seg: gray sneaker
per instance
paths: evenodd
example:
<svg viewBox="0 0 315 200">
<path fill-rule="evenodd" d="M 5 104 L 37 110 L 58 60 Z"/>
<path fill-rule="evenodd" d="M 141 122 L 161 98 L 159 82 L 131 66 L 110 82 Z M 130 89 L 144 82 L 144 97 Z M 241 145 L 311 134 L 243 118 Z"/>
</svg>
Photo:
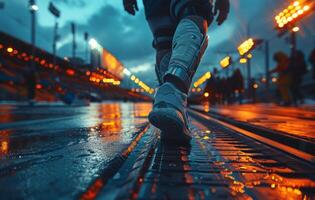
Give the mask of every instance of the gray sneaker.
<svg viewBox="0 0 315 200">
<path fill-rule="evenodd" d="M 159 88 L 155 96 L 155 100 L 153 108 L 149 115 L 149 119 L 150 123 L 161 130 L 161 136 L 163 140 L 167 140 L 177 142 L 188 142 L 191 138 L 188 124 L 188 120 L 186 111 L 187 101 L 187 95 L 183 93 L 177 89 L 170 83 L 166 82 Z"/>
</svg>

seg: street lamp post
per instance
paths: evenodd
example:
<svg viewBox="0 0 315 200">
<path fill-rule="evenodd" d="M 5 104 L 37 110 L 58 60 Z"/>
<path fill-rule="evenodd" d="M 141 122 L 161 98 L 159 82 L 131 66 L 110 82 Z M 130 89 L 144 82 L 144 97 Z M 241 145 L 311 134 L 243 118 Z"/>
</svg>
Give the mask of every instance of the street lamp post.
<svg viewBox="0 0 315 200">
<path fill-rule="evenodd" d="M 76 32 L 76 27 L 74 23 L 71 23 L 71 29 L 73 37 L 72 48 L 72 57 L 75 62 L 76 52 L 76 36 L 75 38 Z"/>
<path fill-rule="evenodd" d="M 36 10 L 37 12 L 39 8 L 38 7 L 36 4 L 35 0 L 29 0 L 29 7 L 31 15 L 31 40 L 32 50 L 31 69 L 34 70 L 35 70 L 35 64 L 34 59 L 35 61 L 35 56 L 36 52 L 35 52 L 36 34 Z"/>
<path fill-rule="evenodd" d="M 249 38 L 241 44 L 239 45 L 238 50 L 241 57 L 243 57 L 253 49 L 255 45 L 255 42 L 253 38 Z M 246 62 L 245 61 L 244 59 L 241 59 L 241 63 L 244 62 L 242 63 L 247 63 L 247 84 L 248 94 L 250 93 L 249 91 L 251 88 L 251 83 L 250 85 L 251 79 L 251 74 L 250 59 L 246 59 Z"/>
<path fill-rule="evenodd" d="M 229 73 L 229 66 L 230 66 L 232 62 L 232 58 L 229 56 L 227 56 L 221 60 L 220 63 L 220 64 L 223 69 L 226 69 L 226 76 L 228 79 Z"/>
<path fill-rule="evenodd" d="M 251 59 L 247 59 L 247 77 L 248 87 L 247 85 L 249 92 L 249 97 L 250 95 L 251 91 L 250 93 L 251 87 Z"/>
<path fill-rule="evenodd" d="M 251 95 L 252 86 L 251 85 L 251 62 L 252 54 L 251 56 L 250 52 L 263 42 L 263 40 L 261 39 L 256 39 L 250 38 L 248 39 L 238 46 L 238 51 L 241 57 L 240 62 L 240 63 L 244 64 L 247 63 L 247 92 L 249 98 Z"/>
<path fill-rule="evenodd" d="M 56 64 L 56 48 L 58 37 L 58 22 L 57 20 L 60 16 L 60 11 L 56 8 L 52 2 L 51 1 L 48 8 L 51 13 L 55 16 L 55 24 L 54 28 L 53 45 L 53 65 L 55 68 Z"/>
<path fill-rule="evenodd" d="M 85 32 L 84 35 L 84 39 L 86 43 L 85 50 L 85 57 L 86 63 L 88 63 L 88 59 L 89 45 L 89 36 L 88 32 Z"/>
<path fill-rule="evenodd" d="M 269 74 L 270 68 L 270 56 L 269 41 L 267 40 L 265 40 L 265 67 L 266 67 L 265 71 L 266 75 L 265 73 L 266 79 L 266 89 L 269 94 L 270 82 L 270 72 Z"/>
</svg>

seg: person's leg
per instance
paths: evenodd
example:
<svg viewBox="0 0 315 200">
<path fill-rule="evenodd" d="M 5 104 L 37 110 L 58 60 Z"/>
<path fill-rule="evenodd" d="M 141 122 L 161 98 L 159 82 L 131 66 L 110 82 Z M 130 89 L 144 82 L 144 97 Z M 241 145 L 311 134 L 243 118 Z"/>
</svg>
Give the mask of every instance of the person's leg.
<svg viewBox="0 0 315 200">
<path fill-rule="evenodd" d="M 156 93 L 154 106 L 152 111 L 149 116 L 149 119 L 152 124 L 159 128 L 170 138 L 179 140 L 190 137 L 187 117 L 186 113 L 187 95 L 193 76 L 199 64 L 201 58 L 207 46 L 208 41 L 206 36 L 208 24 L 211 22 L 211 18 L 202 13 L 206 13 L 211 17 L 211 6 L 209 1 L 199 0 L 173 0 L 171 4 L 171 14 L 173 18 L 178 24 L 172 42 L 172 50 L 170 60 L 165 74 L 163 77 L 163 83 Z M 203 8 L 208 8 L 208 12 L 203 12 Z"/>
<path fill-rule="evenodd" d="M 206 49 L 208 44 L 207 32 L 208 26 L 212 20 L 212 6 L 208 0 L 172 0 L 171 7 L 171 15 L 173 19 L 178 21 L 178 25 L 174 37 L 172 45 L 172 55 L 167 73 L 164 77 L 165 81 L 173 83 L 178 89 L 187 94 L 191 84 L 192 78 Z"/>
<path fill-rule="evenodd" d="M 164 83 L 163 78 L 168 68 L 172 50 L 171 51 L 173 36 L 176 28 L 176 24 L 171 17 L 169 13 L 170 4 L 170 0 L 143 0 L 144 3 L 146 18 L 152 33 L 154 37 L 153 46 L 156 50 L 156 62 L 155 69 L 158 80 L 160 84 Z"/>
<path fill-rule="evenodd" d="M 172 53 L 171 47 L 173 36 L 175 30 L 175 26 L 171 20 L 172 19 L 168 16 L 163 16 L 158 18 L 148 19 L 148 22 L 153 33 L 154 37 L 153 45 L 156 50 L 156 64 L 155 69 L 160 85 L 164 82 L 163 78 L 165 74 L 168 69 L 169 63 L 171 57 L 171 53 Z"/>
</svg>

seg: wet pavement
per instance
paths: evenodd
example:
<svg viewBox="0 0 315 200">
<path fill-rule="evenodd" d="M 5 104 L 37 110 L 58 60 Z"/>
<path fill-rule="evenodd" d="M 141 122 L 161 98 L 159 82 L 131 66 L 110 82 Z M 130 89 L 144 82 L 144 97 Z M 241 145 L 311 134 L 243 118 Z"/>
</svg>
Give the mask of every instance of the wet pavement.
<svg viewBox="0 0 315 200">
<path fill-rule="evenodd" d="M 151 103 L 119 103 L 109 102 L 101 104 L 93 104 L 87 107 L 43 106 L 36 107 L 5 105 L 0 106 L 0 174 L 0 199 L 210 199 L 315 199 L 315 170 L 314 166 L 295 157 L 238 133 L 215 122 L 192 113 L 192 134 L 193 138 L 190 146 L 179 146 L 160 142 L 160 132 L 152 126 L 148 125 L 146 118 L 151 108 Z"/>
<path fill-rule="evenodd" d="M 43 106 L 38 107 L 18 106 L 4 106 L 0 108 L 1 126 L 8 127 L 0 129 L 0 142 L 1 146 L 0 153 L 0 193 L 1 199 L 48 199 L 64 198 L 73 199 L 81 192 L 85 191 L 89 185 L 98 174 L 116 155 L 120 155 L 123 150 L 129 145 L 146 124 L 146 117 L 150 109 L 150 105 L 144 104 L 129 104 L 109 103 L 107 104 L 98 104 L 85 107 Z"/>
<path fill-rule="evenodd" d="M 205 111 L 215 113 L 234 120 L 247 123 L 277 131 L 289 134 L 296 137 L 300 137 L 309 140 L 315 141 L 315 106 L 291 107 L 284 107 L 278 106 L 271 104 L 250 104 L 246 105 L 235 105 L 217 106 L 213 107 L 207 105 L 194 107 Z"/>
<path fill-rule="evenodd" d="M 159 140 L 149 139 L 150 142 L 155 144 L 155 148 L 141 147 L 145 149 L 144 151 L 139 147 L 138 154 L 130 156 L 123 167 L 108 182 L 99 193 L 98 199 L 314 199 L 315 177 L 315 171 L 314 167 L 300 162 L 282 152 L 276 151 L 272 148 L 254 140 L 247 138 L 215 123 L 207 121 L 192 120 L 193 138 L 190 146 L 179 146 L 162 143 Z M 126 174 L 126 168 L 130 170 Z M 149 135 L 154 135 L 150 131 Z"/>
</svg>

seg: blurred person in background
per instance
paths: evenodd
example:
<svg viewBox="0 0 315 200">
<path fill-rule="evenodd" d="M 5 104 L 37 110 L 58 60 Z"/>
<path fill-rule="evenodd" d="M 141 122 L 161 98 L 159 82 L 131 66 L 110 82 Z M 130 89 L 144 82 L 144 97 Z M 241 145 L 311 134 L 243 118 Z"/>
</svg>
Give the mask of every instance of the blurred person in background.
<svg viewBox="0 0 315 200">
<path fill-rule="evenodd" d="M 216 79 L 217 79 L 215 74 L 213 73 L 211 77 L 206 83 L 205 92 L 208 92 L 209 94 L 209 103 L 213 105 L 217 104 L 216 103 L 216 96 L 217 90 Z"/>
<path fill-rule="evenodd" d="M 26 84 L 28 97 L 28 101 L 30 106 L 33 106 L 35 102 L 36 91 L 36 87 L 37 79 L 35 70 L 31 69 L 29 69 L 25 72 L 24 77 L 24 79 Z"/>
<path fill-rule="evenodd" d="M 309 59 L 310 64 L 311 62 L 312 68 L 312 76 L 314 80 L 315 78 L 315 49 L 313 49 L 311 53 Z"/>
<path fill-rule="evenodd" d="M 244 79 L 240 70 L 241 69 L 236 69 L 233 73 L 232 77 L 233 81 L 232 82 L 233 84 L 234 96 L 237 95 L 236 97 L 237 97 L 239 104 L 242 104 L 243 93 L 244 89 Z"/>
<path fill-rule="evenodd" d="M 270 73 L 276 73 L 278 74 L 277 83 L 277 87 L 281 97 L 281 102 L 280 104 L 287 106 L 291 104 L 292 102 L 292 100 L 290 92 L 291 79 L 289 71 L 289 66 L 290 62 L 289 58 L 285 53 L 281 52 L 276 52 L 278 53 L 275 53 L 273 58 L 277 65 L 275 68 L 276 69 L 271 70 Z"/>
<path fill-rule="evenodd" d="M 291 62 L 290 60 L 289 68 L 291 79 L 291 84 L 290 89 L 292 96 L 292 98 L 294 105 L 298 105 L 298 103 L 304 103 L 304 97 L 300 89 L 303 78 L 303 77 L 307 72 L 307 65 L 305 60 L 305 56 L 303 52 L 298 50 L 295 54 L 294 57 L 291 57 Z"/>
<path fill-rule="evenodd" d="M 187 95 L 194 75 L 197 69 L 201 59 L 208 45 L 207 31 L 215 16 L 218 14 L 216 20 L 219 26 L 225 21 L 228 15 L 230 7 L 229 0 L 216 0 L 214 6 L 212 1 L 206 0 L 143 0 L 146 18 L 154 37 L 153 46 L 156 50 L 156 67 L 155 69 L 160 85 L 156 93 L 153 108 L 149 115 L 149 121 L 162 131 L 161 137 L 169 141 L 186 142 L 191 140 L 186 110 L 187 104 Z M 124 8 L 129 14 L 134 15 L 138 9 L 137 0 L 123 0 Z"/>
</svg>

